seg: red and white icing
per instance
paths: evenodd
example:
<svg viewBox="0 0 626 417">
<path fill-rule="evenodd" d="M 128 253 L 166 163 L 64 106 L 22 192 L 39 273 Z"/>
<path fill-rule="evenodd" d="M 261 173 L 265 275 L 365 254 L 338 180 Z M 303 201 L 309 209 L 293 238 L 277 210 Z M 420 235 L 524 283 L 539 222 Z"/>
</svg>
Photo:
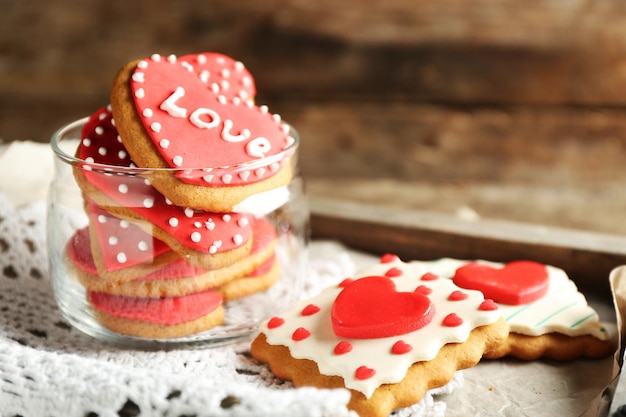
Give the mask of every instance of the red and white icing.
<svg viewBox="0 0 626 417">
<path fill-rule="evenodd" d="M 611 333 L 601 321 L 595 310 L 589 306 L 584 295 L 579 292 L 574 282 L 570 280 L 565 271 L 554 266 L 539 264 L 547 273 L 549 285 L 545 294 L 540 298 L 531 302 L 514 305 L 499 303 L 501 314 L 508 322 L 512 332 L 533 336 L 554 332 L 572 336 L 591 335 L 601 340 L 607 340 L 611 337 Z M 415 262 L 430 272 L 445 279 L 453 279 L 457 270 L 471 264 L 477 263 L 483 267 L 506 271 L 505 264 L 482 260 L 472 261 L 443 258 L 435 261 L 423 262 Z"/>
<path fill-rule="evenodd" d="M 91 200 L 87 200 L 87 212 L 99 246 L 104 268 L 108 271 L 116 271 L 135 266 L 147 262 L 151 262 L 154 258 L 171 250 L 165 243 L 155 238 L 136 225 L 113 216 L 96 205 Z"/>
<path fill-rule="evenodd" d="M 202 253 L 213 254 L 232 250 L 244 246 L 251 237 L 250 225 L 252 216 L 244 213 L 234 213 L 218 214 L 177 206 L 157 191 L 151 184 L 149 179 L 144 177 L 141 169 L 114 172 L 108 167 L 97 165 L 100 164 L 131 168 L 135 167 L 121 141 L 114 126 L 109 108 L 102 108 L 92 115 L 83 127 L 81 144 L 78 153 L 78 157 L 88 162 L 82 165 L 84 175 L 89 182 L 110 198 L 122 206 L 132 210 L 143 218 L 149 221 L 174 238 L 184 246 Z"/>
<path fill-rule="evenodd" d="M 89 228 L 85 227 L 76 231 L 72 236 L 68 244 L 67 253 L 71 261 L 78 267 L 89 274 L 98 275 L 91 248 L 89 234 Z M 136 280 L 159 280 L 176 279 L 192 277 L 207 273 L 208 270 L 194 266 L 181 257 L 157 270 L 141 277 Z M 277 237 L 277 232 L 269 221 L 263 218 L 253 220 L 252 228 L 255 237 L 253 241 L 250 256 L 258 253 L 268 247 Z M 264 274 L 264 268 L 271 268 L 272 262 L 268 265 L 263 264 L 247 276 L 253 277 Z M 149 235 L 140 229 L 136 229 L 138 234 L 143 233 L 145 238 L 149 238 Z"/>
<path fill-rule="evenodd" d="M 232 83 L 230 77 L 237 84 L 244 83 L 249 75 L 242 67 L 235 64 L 231 70 L 220 69 L 222 80 L 216 83 L 210 83 L 210 76 L 205 80 L 203 75 L 209 66 L 206 62 L 197 64 L 209 55 L 187 55 L 180 59 L 155 55 L 138 63 L 132 75 L 130 85 L 137 111 L 144 126 L 161 157 L 170 167 L 186 169 L 177 177 L 184 182 L 197 185 L 230 186 L 252 183 L 268 178 L 280 170 L 285 160 L 285 153 L 296 141 L 290 134 L 290 127 L 281 121 L 280 116 L 270 113 L 266 106 L 256 106 L 247 97 L 250 92 L 244 89 L 233 95 L 229 93 Z M 243 167 L 237 165 L 252 163 Z"/>
<path fill-rule="evenodd" d="M 256 87 L 253 77 L 244 64 L 224 54 L 213 52 L 192 54 L 179 57 L 178 61 L 184 66 L 188 64 L 191 69 L 198 75 L 200 79 L 212 92 L 222 95 L 228 99 L 232 99 L 237 97 L 243 100 L 253 100 L 256 94 Z"/>
<path fill-rule="evenodd" d="M 207 315 L 222 305 L 222 298 L 220 293 L 212 290 L 205 291 L 178 297 L 170 297 L 155 299 L 131 297 L 88 291 L 87 297 L 94 307 L 106 313 L 122 318 L 138 320 L 165 325 L 174 325 L 194 320 Z"/>
<path fill-rule="evenodd" d="M 376 388 L 385 383 L 396 383 L 403 379 L 407 370 L 413 363 L 433 359 L 444 344 L 465 341 L 474 328 L 496 322 L 501 316 L 496 304 L 486 302 L 479 291 L 460 289 L 449 279 L 433 279 L 422 264 L 404 263 L 395 256 L 384 256 L 380 263 L 364 269 L 354 276 L 324 290 L 318 296 L 296 303 L 290 310 L 265 322 L 260 328 L 270 345 L 286 345 L 294 358 L 314 360 L 322 374 L 339 376 L 344 379 L 346 387 L 362 392 L 366 397 L 370 397 Z M 417 330 L 401 331 L 392 323 L 390 336 L 370 338 L 353 338 L 340 336 L 333 329 L 332 309 L 341 293 L 361 279 L 370 280 L 373 276 L 394 282 L 396 292 L 410 293 L 421 287 L 418 294 L 429 299 L 434 308 L 431 319 Z M 391 300 L 383 294 L 378 297 L 368 297 L 364 300 L 373 311 Z M 460 291 L 467 296 L 459 296 Z M 407 312 L 397 312 L 402 315 Z"/>
</svg>

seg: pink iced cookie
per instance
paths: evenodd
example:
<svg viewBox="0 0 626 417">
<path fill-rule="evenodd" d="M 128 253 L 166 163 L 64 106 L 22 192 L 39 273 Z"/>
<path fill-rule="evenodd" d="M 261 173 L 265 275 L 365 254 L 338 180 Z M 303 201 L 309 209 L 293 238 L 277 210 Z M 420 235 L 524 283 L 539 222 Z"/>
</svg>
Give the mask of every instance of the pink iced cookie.
<svg viewBox="0 0 626 417">
<path fill-rule="evenodd" d="M 239 213 L 212 213 L 175 205 L 152 186 L 152 179 L 142 176 L 141 170 L 133 170 L 134 164 L 119 139 L 109 110 L 105 107 L 93 114 L 84 127 L 82 133 L 83 139 L 77 151 L 77 156 L 87 162 L 81 169 L 75 169 L 75 176 L 83 191 L 99 205 L 111 213 L 126 220 L 141 220 L 138 224 L 145 228 L 180 254 L 187 257 L 190 262 L 200 267 L 213 269 L 223 267 L 235 262 L 250 251 L 252 236 L 250 225 L 251 216 Z M 97 164 L 103 164 L 131 168 L 122 175 L 113 175 Z"/>
<path fill-rule="evenodd" d="M 93 307 L 97 320 L 104 326 L 116 332 L 123 334 L 151 338 L 171 338 L 184 336 L 207 330 L 221 324 L 223 320 L 222 296 L 218 292 L 210 290 L 178 297 L 170 297 L 155 299 L 120 296 L 88 291 L 87 298 Z"/>
<path fill-rule="evenodd" d="M 136 163 L 142 167 L 169 168 L 182 169 L 173 177 L 156 179 L 154 185 L 174 203 L 214 211 L 226 211 L 249 196 L 284 185 L 291 179 L 292 169 L 289 162 L 296 142 L 288 125 L 282 122 L 279 116 L 270 113 L 266 106 L 256 106 L 248 97 L 256 91 L 250 89 L 251 77 L 244 67 L 231 59 L 232 64 L 220 64 L 213 54 L 198 54 L 181 57 L 156 55 L 130 63 L 123 68 L 116 78 L 111 95 L 113 114 L 123 142 Z M 211 83 L 211 74 L 218 79 Z"/>
</svg>

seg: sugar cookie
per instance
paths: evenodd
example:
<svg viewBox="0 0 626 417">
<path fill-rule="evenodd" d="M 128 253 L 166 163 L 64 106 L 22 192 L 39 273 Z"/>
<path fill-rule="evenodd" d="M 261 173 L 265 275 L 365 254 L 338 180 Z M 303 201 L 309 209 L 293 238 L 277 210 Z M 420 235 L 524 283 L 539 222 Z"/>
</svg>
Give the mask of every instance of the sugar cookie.
<svg viewBox="0 0 626 417">
<path fill-rule="evenodd" d="M 117 73 L 111 92 L 111 103 L 113 115 L 124 145 L 139 167 L 184 169 L 175 176 L 155 177 L 152 184 L 174 204 L 215 212 L 229 212 L 237 204 L 252 195 L 285 185 L 292 179 L 291 157 L 296 142 L 289 126 L 282 122 L 279 116 L 271 114 L 265 106 L 256 106 L 251 99 L 241 99 L 250 93 L 238 88 L 250 74 L 243 75 L 243 66 L 234 66 L 226 72 L 232 80 L 222 80 L 230 89 L 216 88 L 220 83 L 208 83 L 203 79 L 206 63 L 197 63 L 205 55 L 187 55 L 182 59 L 157 55 L 128 63 Z"/>
<path fill-rule="evenodd" d="M 352 393 L 348 407 L 363 417 L 384 417 L 396 409 L 417 403 L 427 390 L 445 385 L 457 370 L 474 366 L 485 353 L 495 349 L 506 339 L 508 328 L 496 304 L 484 299 L 479 291 L 459 289 L 450 279 L 431 280 L 423 265 L 404 263 L 395 256 L 382 257 L 380 263 L 364 269 L 356 275 L 324 290 L 317 296 L 297 303 L 289 310 L 263 323 L 259 334 L 252 343 L 251 352 L 256 359 L 268 363 L 277 377 L 292 380 L 296 386 L 310 385 L 325 388 L 345 387 Z"/>
</svg>

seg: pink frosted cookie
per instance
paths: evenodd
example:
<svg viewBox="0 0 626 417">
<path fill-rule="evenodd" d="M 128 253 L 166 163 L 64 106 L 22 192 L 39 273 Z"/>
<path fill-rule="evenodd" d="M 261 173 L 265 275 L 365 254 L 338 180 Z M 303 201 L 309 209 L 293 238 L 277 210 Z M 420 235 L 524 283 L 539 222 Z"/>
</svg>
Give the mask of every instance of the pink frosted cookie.
<svg viewBox="0 0 626 417">
<path fill-rule="evenodd" d="M 210 329 L 221 324 L 224 317 L 221 295 L 217 291 L 209 290 L 184 296 L 154 299 L 113 295 L 89 291 L 86 296 L 92 305 L 97 321 L 109 329 L 122 334 L 150 338 L 175 338 L 197 333 Z"/>
<path fill-rule="evenodd" d="M 562 269 L 532 261 L 515 261 L 504 264 L 481 260 L 469 261 L 445 258 L 436 261 L 420 263 L 430 272 L 452 280 L 456 284 L 463 288 L 479 290 L 499 304 L 500 310 L 510 327 L 510 333 L 506 343 L 485 355 L 489 358 L 511 356 L 527 360 L 546 358 L 561 360 L 571 360 L 583 357 L 595 358 L 608 356 L 617 348 L 610 327 L 601 322 L 595 310 L 589 306 L 585 297 Z"/>
<path fill-rule="evenodd" d="M 103 108 L 92 115 L 83 129 L 83 139 L 77 150 L 77 157 L 87 162 L 74 169 L 74 175 L 80 187 L 87 196 L 108 212 L 127 221 L 132 221 L 165 243 L 191 263 L 201 268 L 216 269 L 231 265 L 249 253 L 252 243 L 252 234 L 250 226 L 251 216 L 243 213 L 213 213 L 175 205 L 152 186 L 153 178 L 146 178 L 140 169 L 133 170 L 134 164 L 120 141 L 115 128 L 112 123 L 111 114 L 107 108 Z M 130 168 L 124 175 L 113 175 L 97 164 L 104 164 Z"/>
<path fill-rule="evenodd" d="M 268 111 L 266 106 L 256 106 L 252 99 L 254 92 L 252 78 L 242 64 L 220 54 L 198 54 L 181 57 L 156 55 L 130 63 L 123 67 L 115 78 L 111 94 L 111 104 L 116 126 L 126 148 L 139 167 L 182 169 L 176 175 L 154 178 L 153 185 L 175 204 L 215 212 L 227 212 L 249 196 L 286 185 L 292 177 L 291 156 L 295 148 L 295 141 L 289 126 Z"/>
<path fill-rule="evenodd" d="M 307 385 L 325 388 L 345 387 L 351 391 L 351 399 L 348 406 L 362 417 L 382 417 L 397 409 L 417 403 L 428 389 L 445 385 L 457 370 L 475 365 L 485 353 L 495 349 L 506 339 L 508 328 L 495 303 L 485 299 L 479 291 L 461 289 L 450 280 L 434 278 L 422 265 L 402 262 L 395 255 L 385 255 L 380 263 L 360 271 L 356 276 L 324 290 L 317 296 L 297 303 L 288 311 L 272 318 L 260 326 L 260 333 L 252 343 L 251 352 L 256 359 L 268 363 L 277 377 L 292 380 L 297 387 Z"/>
<path fill-rule="evenodd" d="M 121 282 L 128 281 L 155 271 L 179 258 L 179 255 L 163 242 L 150 235 L 137 225 L 126 220 L 121 220 L 95 205 L 91 200 L 87 199 L 84 204 L 90 221 L 87 246 L 83 250 L 89 249 L 89 254 L 93 253 L 93 262 L 97 270 L 97 274 L 105 281 Z"/>
<path fill-rule="evenodd" d="M 110 279 L 99 272 L 94 258 L 98 256 L 89 243 L 90 230 L 86 228 L 80 229 L 72 236 L 66 248 L 67 263 L 72 273 L 88 290 L 115 295 L 145 298 L 155 298 L 179 296 L 207 290 L 213 288 L 225 294 L 224 288 L 231 283 L 240 282 L 245 277 L 253 277 L 263 269 L 266 262 L 275 260 L 273 254 L 277 239 L 276 231 L 268 221 L 262 218 L 255 219 L 252 226 L 255 236 L 250 254 L 235 264 L 217 270 L 207 270 L 191 265 L 182 258 L 178 257 L 147 274 L 128 280 L 119 279 L 124 270 L 118 271 L 114 279 Z M 230 287 L 229 296 L 224 296 L 225 301 L 232 299 L 231 294 L 241 296 L 261 290 L 260 284 L 268 279 L 260 279 L 258 284 L 255 280 L 245 281 L 249 283 L 235 291 L 241 284 Z M 147 239 L 149 235 L 139 229 L 138 235 Z"/>
</svg>

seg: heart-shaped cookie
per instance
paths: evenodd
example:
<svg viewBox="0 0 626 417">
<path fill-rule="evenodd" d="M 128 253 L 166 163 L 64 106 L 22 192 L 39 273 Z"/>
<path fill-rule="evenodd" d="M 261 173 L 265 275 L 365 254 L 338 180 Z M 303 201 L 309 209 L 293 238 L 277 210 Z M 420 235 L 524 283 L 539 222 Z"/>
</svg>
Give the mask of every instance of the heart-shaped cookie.
<svg viewBox="0 0 626 417">
<path fill-rule="evenodd" d="M 116 126 L 127 149 L 136 164 L 141 167 L 176 169 L 154 179 L 153 186 L 177 205 L 215 212 L 229 212 L 248 197 L 286 185 L 291 181 L 294 171 L 293 156 L 297 148 L 297 134 L 276 115 L 269 112 L 267 106 L 256 106 L 252 99 L 241 98 L 255 93 L 254 84 L 247 86 L 249 73 L 233 60 L 222 68 L 217 57 L 213 62 L 210 54 L 197 54 L 180 58 L 156 56 L 127 63 L 115 77 L 111 93 L 111 103 Z M 215 73 L 214 64 L 218 66 L 217 79 L 210 83 L 211 75 Z"/>
<path fill-rule="evenodd" d="M 238 96 L 231 98 L 209 88 L 189 62 L 191 57 L 187 55 L 185 61 L 156 55 L 138 62 L 131 76 L 130 87 L 135 107 L 144 128 L 163 162 L 169 167 L 193 170 L 179 177 L 184 182 L 198 185 L 229 186 L 250 183 L 261 180 L 277 172 L 280 167 L 280 160 L 274 160 L 270 156 L 279 154 L 291 146 L 295 140 L 289 135 L 289 126 L 283 123 L 279 116 L 271 114 L 265 106 L 257 106 L 248 100 L 243 100 Z M 136 137 L 123 135 L 125 145 L 138 165 L 148 167 L 152 162 L 141 152 L 137 152 Z M 266 159 L 272 163 L 260 162 L 251 170 L 235 172 L 227 168 L 237 165 Z"/>
<path fill-rule="evenodd" d="M 112 121 L 110 110 L 105 107 L 93 114 L 85 125 L 82 132 L 83 139 L 77 151 L 77 156 L 87 162 L 76 175 L 80 185 L 82 175 L 89 184 L 115 203 L 115 207 L 108 207 L 107 210 L 118 216 L 146 220 L 158 228 L 162 233 L 158 237 L 182 255 L 190 255 L 185 250 L 191 250 L 210 255 L 241 249 L 242 257 L 250 250 L 251 242 L 250 215 L 239 213 L 216 214 L 175 205 L 153 187 L 149 178 L 140 170 L 127 170 L 121 173 L 113 173 L 106 167 L 102 168 L 97 165 L 102 164 L 131 168 L 135 166 L 118 136 Z M 214 264 L 208 259 L 195 265 L 208 268 L 219 268 L 227 265 L 221 262 Z M 94 201 L 98 196 L 92 195 Z"/>
<path fill-rule="evenodd" d="M 486 299 L 491 299 L 498 303 L 512 305 L 526 304 L 535 301 L 545 295 L 548 290 L 549 282 L 548 272 L 545 265 L 530 261 L 515 261 L 506 264 L 501 268 L 491 266 L 487 264 L 472 262 L 457 269 L 453 278 L 454 283 L 462 288 L 482 291 Z"/>
<path fill-rule="evenodd" d="M 398 292 L 392 279 L 380 276 L 372 276 L 355 280 L 345 286 L 334 301 L 331 311 L 332 328 L 337 336 L 355 338 L 378 338 L 401 335 L 420 329 L 431 321 L 435 313 L 435 308 L 427 296 L 416 292 Z"/>
<path fill-rule="evenodd" d="M 113 216 L 93 203 L 91 200 L 86 200 L 86 207 L 90 220 L 90 228 L 94 240 L 91 246 L 97 249 L 102 267 L 107 271 L 117 271 L 139 265 L 146 262 L 153 263 L 154 259 L 171 250 L 165 243 L 153 237 L 137 226 Z"/>
</svg>

